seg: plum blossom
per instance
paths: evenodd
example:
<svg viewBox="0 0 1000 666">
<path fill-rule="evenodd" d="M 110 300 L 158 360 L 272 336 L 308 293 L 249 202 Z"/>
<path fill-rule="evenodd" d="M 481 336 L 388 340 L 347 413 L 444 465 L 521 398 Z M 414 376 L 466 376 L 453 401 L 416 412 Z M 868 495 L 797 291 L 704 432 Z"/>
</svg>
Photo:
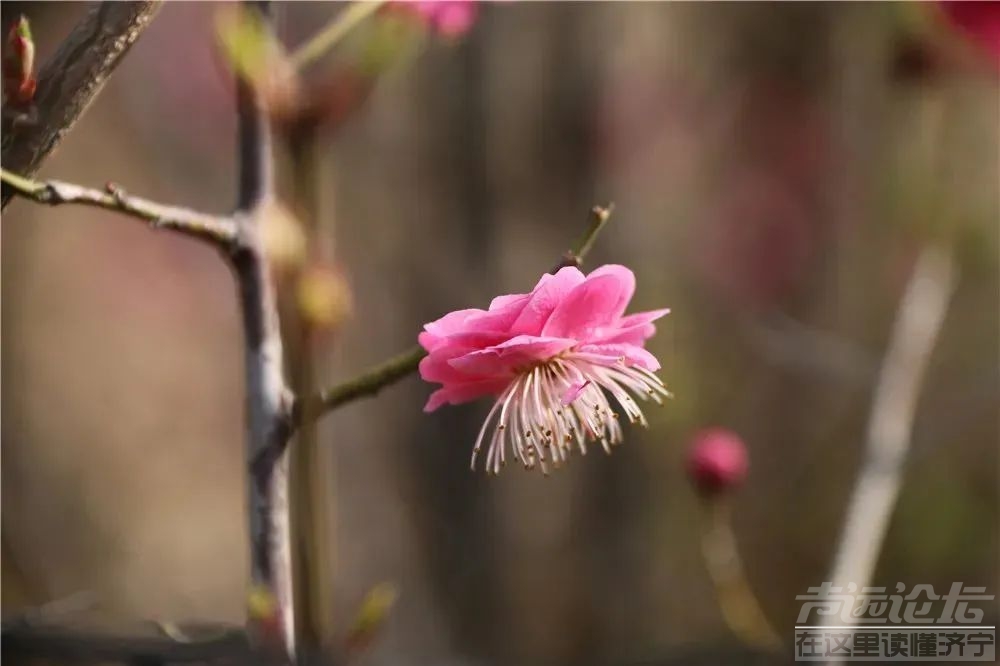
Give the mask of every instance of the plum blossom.
<svg viewBox="0 0 1000 666">
<path fill-rule="evenodd" d="M 704 496 L 714 496 L 741 484 L 746 476 L 749 464 L 746 447 L 739 435 L 727 429 L 716 427 L 703 430 L 694 436 L 688 455 L 687 464 L 689 478 Z"/>
<path fill-rule="evenodd" d="M 635 289 L 635 276 L 627 267 L 607 264 L 586 275 L 573 266 L 543 276 L 530 293 L 505 295 L 493 299 L 488 310 L 474 309 L 458 310 L 426 325 L 418 340 L 428 353 L 419 366 L 422 379 L 442 385 L 429 398 L 424 411 L 431 412 L 446 404 L 462 404 L 488 395 L 497 398 L 474 444 L 471 466 L 475 468 L 477 456 L 486 445 L 486 471 L 496 474 L 505 463 L 509 447 L 514 458 L 528 469 L 538 466 L 547 474 L 549 462 L 558 467 L 575 448 L 585 455 L 587 441 L 599 441 L 606 452 L 622 441 L 622 429 L 611 401 L 616 402 L 631 423 L 647 424 L 634 396 L 659 402 L 669 393 L 655 373 L 661 363 L 643 346 L 656 330 L 652 322 L 670 312 L 666 309 L 623 315 Z"/>
<path fill-rule="evenodd" d="M 476 0 L 398 0 L 395 4 L 399 7 L 412 11 L 429 27 L 443 36 L 453 38 L 463 36 L 472 28 L 478 16 L 479 9 Z"/>
</svg>

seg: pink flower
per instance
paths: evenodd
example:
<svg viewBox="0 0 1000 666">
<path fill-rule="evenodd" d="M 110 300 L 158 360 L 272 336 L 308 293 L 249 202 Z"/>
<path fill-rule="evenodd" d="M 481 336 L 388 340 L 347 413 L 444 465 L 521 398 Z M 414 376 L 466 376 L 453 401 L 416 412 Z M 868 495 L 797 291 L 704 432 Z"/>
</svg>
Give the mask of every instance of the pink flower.
<svg viewBox="0 0 1000 666">
<path fill-rule="evenodd" d="M 415 15 L 428 27 L 442 35 L 453 38 L 463 36 L 473 27 L 478 15 L 478 8 L 476 0 L 396 0 L 390 5 Z"/>
<path fill-rule="evenodd" d="M 488 310 L 470 309 L 453 312 L 426 325 L 418 340 L 428 353 L 419 366 L 422 379 L 443 385 L 430 396 L 424 411 L 433 411 L 445 404 L 459 404 L 485 396 L 497 396 L 473 448 L 472 468 L 485 441 L 489 443 L 485 469 L 496 474 L 505 461 L 508 443 L 515 459 L 530 469 L 538 463 L 546 474 L 549 457 L 555 466 L 566 460 L 574 445 L 585 454 L 587 441 L 599 440 L 606 451 L 622 440 L 622 430 L 607 394 L 619 404 L 630 422 L 647 423 L 631 394 L 658 402 L 669 393 L 654 373 L 661 365 L 643 346 L 656 330 L 652 322 L 669 312 L 665 309 L 622 316 L 636 288 L 633 272 L 620 265 L 605 265 L 585 276 L 575 267 L 564 267 L 555 274 L 544 274 L 531 293 L 500 296 L 493 300 Z"/>
<path fill-rule="evenodd" d="M 748 467 L 748 458 L 746 448 L 741 438 L 734 432 L 721 428 L 711 428 L 699 432 L 695 437 L 689 453 L 687 464 L 689 477 L 703 495 L 710 496 L 739 485 L 745 478 Z"/>
<path fill-rule="evenodd" d="M 942 0 L 939 5 L 947 19 L 955 26 L 965 32 L 967 36 L 975 41 L 991 56 L 995 63 L 1000 63 L 1000 3 L 995 0 Z"/>
<path fill-rule="evenodd" d="M 418 12 L 423 16 L 437 32 L 447 37 L 459 37 L 468 32 L 474 24 L 478 14 L 478 8 L 475 0 L 420 0 L 416 3 Z"/>
</svg>

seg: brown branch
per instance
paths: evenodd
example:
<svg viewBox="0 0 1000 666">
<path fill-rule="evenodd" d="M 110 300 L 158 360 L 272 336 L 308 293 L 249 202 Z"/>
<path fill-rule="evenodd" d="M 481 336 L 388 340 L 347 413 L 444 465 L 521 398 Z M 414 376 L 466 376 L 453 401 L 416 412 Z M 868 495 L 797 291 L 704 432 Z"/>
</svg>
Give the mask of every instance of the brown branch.
<svg viewBox="0 0 1000 666">
<path fill-rule="evenodd" d="M 420 346 L 389 359 L 336 386 L 321 391 L 307 401 L 301 400 L 296 405 L 296 418 L 310 419 L 315 418 L 342 405 L 360 398 L 374 396 L 382 389 L 414 372 L 426 353 Z"/>
<path fill-rule="evenodd" d="M 256 644 L 293 658 L 295 649 L 290 548 L 286 447 L 290 435 L 292 396 L 285 379 L 283 348 L 274 286 L 265 256 L 262 237 L 264 218 L 275 194 L 271 132 L 257 94 L 248 83 L 240 81 L 237 90 L 239 183 L 237 210 L 234 214 L 240 240 L 238 252 L 233 255 L 233 267 L 237 279 L 245 342 L 246 409 L 247 429 L 246 452 L 251 571 L 251 586 L 248 606 L 251 636 Z M 271 25 L 267 2 L 243 3 L 243 11 L 259 11 L 265 24 Z"/>
<path fill-rule="evenodd" d="M 161 4 L 153 1 L 128 2 L 103 2 L 92 9 L 60 46 L 56 53 L 41 70 L 35 101 L 36 113 L 32 123 L 4 133 L 0 158 L 5 168 L 30 177 L 84 112 L 128 50 L 146 28 Z M 4 184 L 0 208 L 5 207 L 13 193 Z"/>
<path fill-rule="evenodd" d="M 177 206 L 162 204 L 128 194 L 123 190 L 110 184 L 103 191 L 54 180 L 41 182 L 31 180 L 0 169 L 0 180 L 12 193 L 40 204 L 53 206 L 64 205 L 80 205 L 101 208 L 120 213 L 149 224 L 155 228 L 168 229 L 200 240 L 207 241 L 229 252 L 237 239 L 236 228 L 232 219 L 225 216 L 217 216 Z"/>
<path fill-rule="evenodd" d="M 591 220 L 590 224 L 574 248 L 566 252 L 561 261 L 549 272 L 554 274 L 562 268 L 570 266 L 580 267 L 593 245 L 597 236 L 609 219 L 614 209 L 614 204 L 610 203 L 606 206 L 594 206 L 591 210 Z"/>
</svg>

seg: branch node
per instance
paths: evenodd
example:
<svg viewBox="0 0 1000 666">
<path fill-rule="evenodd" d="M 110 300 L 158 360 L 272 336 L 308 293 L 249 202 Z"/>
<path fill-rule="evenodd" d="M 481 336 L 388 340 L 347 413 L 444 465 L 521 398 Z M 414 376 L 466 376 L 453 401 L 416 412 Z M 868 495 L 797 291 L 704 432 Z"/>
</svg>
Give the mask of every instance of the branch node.
<svg viewBox="0 0 1000 666">
<path fill-rule="evenodd" d="M 124 207 L 127 196 L 123 188 L 114 182 L 108 181 L 105 186 L 106 191 L 120 207 Z"/>
</svg>

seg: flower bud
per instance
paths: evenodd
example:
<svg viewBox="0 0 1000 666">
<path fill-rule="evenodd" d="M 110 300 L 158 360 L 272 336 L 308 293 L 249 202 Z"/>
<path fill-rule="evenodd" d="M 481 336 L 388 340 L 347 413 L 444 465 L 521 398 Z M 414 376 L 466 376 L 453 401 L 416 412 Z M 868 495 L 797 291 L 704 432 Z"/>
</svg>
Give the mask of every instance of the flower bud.
<svg viewBox="0 0 1000 666">
<path fill-rule="evenodd" d="M 438 34 L 451 39 L 462 37 L 471 30 L 478 16 L 478 5 L 476 0 L 397 0 L 391 5 L 413 14 L 429 28 Z"/>
<path fill-rule="evenodd" d="M 398 590 L 392 583 L 384 582 L 377 585 L 368 592 L 354 620 L 345 642 L 350 651 L 355 652 L 362 650 L 369 645 L 382 629 L 388 617 L 398 598 Z"/>
<path fill-rule="evenodd" d="M 307 252 L 307 238 L 301 223 L 287 207 L 273 199 L 265 203 L 266 208 L 262 213 L 262 241 L 264 253 L 270 265 L 280 274 L 298 267 L 304 262 Z"/>
<path fill-rule="evenodd" d="M 1000 3 L 992 1 L 952 0 L 943 0 L 937 3 L 947 21 L 979 47 L 980 51 L 990 59 L 994 65 L 1000 65 Z"/>
<path fill-rule="evenodd" d="M 16 22 L 12 24 L 7 34 L 4 47 L 3 62 L 3 80 L 5 100 L 16 106 L 23 106 L 31 102 L 34 96 L 37 84 L 34 75 L 34 60 L 35 48 L 30 29 L 30 25 L 25 17 L 21 16 Z"/>
<path fill-rule="evenodd" d="M 315 328 L 325 330 L 334 328 L 348 316 L 352 309 L 352 300 L 349 288 L 341 273 L 335 269 L 320 264 L 305 268 L 298 281 L 296 295 L 300 313 L 305 321 Z"/>
<path fill-rule="evenodd" d="M 260 103 L 269 116 L 281 118 L 287 117 L 302 102 L 302 84 L 297 70 L 280 42 L 255 11 L 227 9 L 219 12 L 216 22 L 217 40 L 223 56 L 235 73 L 256 91 Z"/>
<path fill-rule="evenodd" d="M 687 458 L 687 472 L 692 482 L 703 496 L 713 496 L 735 487 L 742 483 L 748 471 L 748 455 L 742 439 L 734 432 L 721 428 L 712 428 L 701 431 L 695 436 Z"/>
</svg>

